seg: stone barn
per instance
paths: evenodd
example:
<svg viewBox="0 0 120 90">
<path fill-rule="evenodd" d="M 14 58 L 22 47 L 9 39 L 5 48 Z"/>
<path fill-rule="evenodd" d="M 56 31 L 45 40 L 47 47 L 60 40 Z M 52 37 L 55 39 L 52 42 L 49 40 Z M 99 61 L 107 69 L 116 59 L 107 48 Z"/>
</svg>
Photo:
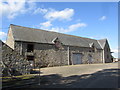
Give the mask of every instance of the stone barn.
<svg viewBox="0 0 120 90">
<path fill-rule="evenodd" d="M 87 38 L 76 36 L 59 33 L 50 31 L 46 31 L 44 30 L 31 28 L 15 25 L 11 24 L 8 33 L 8 38 L 7 36 L 6 44 L 14 50 L 16 50 L 23 56 L 30 62 L 32 66 L 36 68 L 40 65 L 43 67 L 54 66 L 73 65 L 79 64 L 98 63 L 107 63 L 112 62 L 110 49 L 109 44 L 107 39 L 96 40 L 94 39 Z"/>
</svg>

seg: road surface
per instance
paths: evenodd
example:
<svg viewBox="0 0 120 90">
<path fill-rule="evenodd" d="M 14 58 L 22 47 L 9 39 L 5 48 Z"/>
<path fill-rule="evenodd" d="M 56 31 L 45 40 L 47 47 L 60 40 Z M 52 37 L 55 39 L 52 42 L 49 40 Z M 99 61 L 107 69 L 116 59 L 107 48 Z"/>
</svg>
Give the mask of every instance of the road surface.
<svg viewBox="0 0 120 90">
<path fill-rule="evenodd" d="M 118 63 L 108 63 L 106 64 L 88 64 L 74 65 L 68 66 L 56 67 L 42 68 L 41 71 L 42 72 L 41 75 L 41 85 L 39 86 L 36 85 L 31 87 L 35 88 L 33 87 L 42 88 L 116 88 L 120 87 L 118 85 L 119 81 L 118 83 L 118 78 L 119 76 L 118 71 L 120 71 L 120 69 L 118 69 Z"/>
</svg>

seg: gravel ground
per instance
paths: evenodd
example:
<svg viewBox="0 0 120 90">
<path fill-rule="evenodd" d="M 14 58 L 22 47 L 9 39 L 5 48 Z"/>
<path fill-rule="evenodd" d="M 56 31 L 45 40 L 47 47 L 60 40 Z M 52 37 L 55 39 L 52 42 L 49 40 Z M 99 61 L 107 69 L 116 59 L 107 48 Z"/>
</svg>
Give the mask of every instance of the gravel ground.
<svg viewBox="0 0 120 90">
<path fill-rule="evenodd" d="M 33 88 L 117 88 L 119 87 L 120 89 L 118 78 L 119 77 L 118 70 L 120 73 L 120 69 L 118 67 L 118 63 L 108 63 L 104 64 L 88 64 L 74 65 L 68 66 L 56 67 L 42 68 L 41 71 L 42 72 L 41 77 L 41 85 L 39 86 L 37 85 L 31 87 Z"/>
<path fill-rule="evenodd" d="M 75 65 L 67 66 L 55 67 L 41 68 L 40 80 L 41 84 L 40 85 L 36 84 L 34 84 L 24 87 L 27 88 L 58 88 L 116 88 L 120 87 L 118 84 L 119 83 L 118 80 L 119 75 L 118 74 L 118 70 L 120 73 L 120 69 L 118 67 L 118 63 L 108 63 L 104 64 L 87 64 Z M 39 82 L 39 75 L 38 75 L 35 82 Z"/>
<path fill-rule="evenodd" d="M 55 67 L 41 68 L 41 70 L 42 74 L 40 75 L 44 75 L 57 74 L 61 75 L 62 77 L 66 77 L 74 75 L 76 75 L 89 74 L 94 73 L 101 70 L 106 69 L 118 68 L 118 63 L 108 63 L 104 64 L 88 64 L 74 65 L 67 66 Z"/>
</svg>

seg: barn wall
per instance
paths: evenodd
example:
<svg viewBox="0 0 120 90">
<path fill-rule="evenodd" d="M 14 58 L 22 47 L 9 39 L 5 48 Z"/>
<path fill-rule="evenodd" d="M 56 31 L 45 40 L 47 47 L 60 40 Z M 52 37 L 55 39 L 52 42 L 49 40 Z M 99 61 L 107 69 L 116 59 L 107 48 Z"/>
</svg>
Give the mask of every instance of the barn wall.
<svg viewBox="0 0 120 90">
<path fill-rule="evenodd" d="M 105 63 L 109 63 L 114 61 L 112 61 L 112 56 L 111 55 L 109 45 L 107 41 L 104 48 L 104 59 Z"/>
<path fill-rule="evenodd" d="M 14 41 L 13 34 L 11 28 L 10 28 L 8 32 L 8 36 L 6 42 L 6 43 L 10 48 L 14 49 Z"/>
<path fill-rule="evenodd" d="M 84 64 L 88 63 L 88 55 L 90 55 L 94 58 L 93 59 L 92 63 L 102 63 L 102 50 L 97 50 L 96 48 L 94 53 L 92 50 L 94 50 L 92 48 L 88 48 L 82 47 L 83 48 L 79 47 L 70 47 L 70 59 L 72 63 L 72 53 L 81 53 L 82 55 L 82 63 Z"/>
<path fill-rule="evenodd" d="M 68 65 L 68 58 L 67 47 L 65 46 L 62 47 L 65 49 L 60 50 L 56 49 L 55 46 L 56 45 L 44 44 L 34 43 L 26 42 L 22 42 L 22 52 L 21 49 L 21 42 L 16 42 L 15 47 L 19 47 L 18 50 L 18 51 L 23 53 L 21 54 L 26 57 L 27 55 L 29 56 L 31 55 L 28 55 L 26 51 L 27 51 L 27 44 L 34 44 L 34 49 L 32 57 L 33 55 L 34 57 L 35 68 L 39 67 L 38 66 L 38 63 L 42 64 L 40 65 L 44 67 L 49 66 L 57 66 Z"/>
<path fill-rule="evenodd" d="M 45 44 L 35 43 L 31 43 L 34 44 L 34 49 L 33 53 L 34 57 L 35 68 L 39 67 L 38 66 L 38 62 L 41 66 L 45 67 L 48 66 L 59 66 L 68 65 L 68 46 L 63 46 L 64 49 L 60 50 L 56 49 L 54 44 Z M 87 64 L 88 62 L 88 55 L 91 55 L 93 59 L 92 63 L 102 63 L 102 50 L 99 50 L 95 49 L 95 52 L 92 52 L 93 49 L 91 48 L 77 47 L 69 46 L 69 64 L 72 64 L 72 54 L 75 53 L 82 53 L 83 57 L 82 58 L 82 62 L 83 64 Z M 22 53 L 25 57 L 26 55 L 27 46 L 28 42 L 22 42 Z M 21 42 L 17 42 L 16 46 L 20 48 L 18 49 L 21 53 Z"/>
<path fill-rule="evenodd" d="M 64 49 L 62 50 L 60 50 L 56 49 L 54 45 L 42 44 L 35 44 L 35 51 L 34 52 L 36 53 L 35 58 L 36 56 L 35 60 L 36 59 L 35 61 L 39 60 L 43 57 L 42 56 L 44 57 L 44 55 L 46 60 L 42 60 L 42 61 L 48 63 L 45 65 L 50 66 L 58 66 L 67 65 L 68 64 L 67 49 L 64 45 Z"/>
</svg>

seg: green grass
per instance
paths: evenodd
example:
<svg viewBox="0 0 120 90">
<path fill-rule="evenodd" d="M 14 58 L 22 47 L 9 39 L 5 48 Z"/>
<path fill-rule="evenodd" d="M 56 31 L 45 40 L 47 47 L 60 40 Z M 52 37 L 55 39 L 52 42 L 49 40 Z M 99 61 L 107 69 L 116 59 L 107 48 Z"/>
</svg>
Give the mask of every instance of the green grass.
<svg viewBox="0 0 120 90">
<path fill-rule="evenodd" d="M 2 80 L 9 79 L 15 79 L 13 78 L 20 79 L 28 79 L 34 77 L 34 75 L 28 74 L 26 75 L 15 76 L 11 77 L 0 77 L 0 80 L 2 78 Z"/>
<path fill-rule="evenodd" d="M 12 85 L 20 85 L 25 83 L 27 81 L 25 80 L 30 80 L 35 78 L 35 75 L 29 75 L 31 74 L 27 75 L 23 75 L 11 77 L 0 77 L 1 78 L 3 79 L 1 79 L 3 87 L 5 86 Z"/>
</svg>

